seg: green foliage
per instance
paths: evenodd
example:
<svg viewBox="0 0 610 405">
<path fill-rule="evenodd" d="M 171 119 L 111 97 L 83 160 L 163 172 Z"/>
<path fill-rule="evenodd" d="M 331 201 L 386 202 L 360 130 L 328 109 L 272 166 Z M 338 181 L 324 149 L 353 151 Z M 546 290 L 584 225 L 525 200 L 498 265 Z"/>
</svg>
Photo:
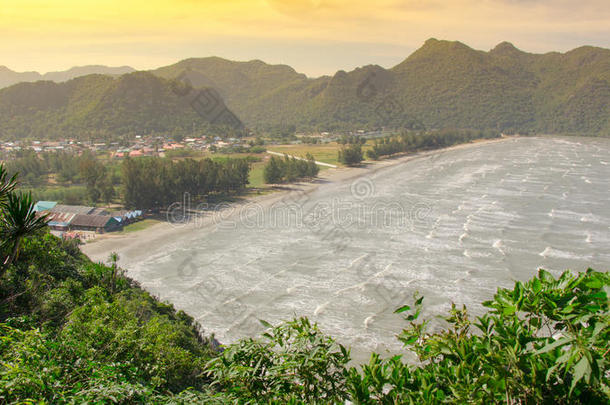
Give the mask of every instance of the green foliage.
<svg viewBox="0 0 610 405">
<path fill-rule="evenodd" d="M 610 399 L 607 353 L 609 349 L 610 323 L 608 296 L 610 289 L 610 275 L 591 270 L 576 275 L 568 271 L 556 279 L 542 269 L 537 277 L 526 283 L 517 282 L 512 290 L 499 289 L 493 300 L 483 304 L 491 310 L 473 322 L 468 318 L 466 308 L 459 309 L 454 305 L 449 315 L 444 318 L 449 327 L 441 332 L 427 333 L 427 322 L 416 323 L 422 303 L 421 298 L 416 301 L 415 310 L 406 318 L 411 324 L 398 336 L 406 348 L 417 355 L 420 365 L 414 366 L 403 363 L 399 355 L 385 360 L 374 354 L 370 362 L 361 372 L 351 368 L 348 383 L 355 403 L 548 403 L 571 404 L 607 403 Z M 402 307 L 398 312 L 408 311 L 409 307 Z"/>
<path fill-rule="evenodd" d="M 295 181 L 299 179 L 316 177 L 319 172 L 319 168 L 315 162 L 315 158 L 308 152 L 305 159 L 297 159 L 293 157 L 284 156 L 284 159 L 274 156 L 271 157 L 265 166 L 263 174 L 265 183 L 270 184 L 276 184 Z"/>
<path fill-rule="evenodd" d="M 215 353 L 210 341 L 202 337 L 192 318 L 153 298 L 114 268 L 90 262 L 71 242 L 64 242 L 48 234 L 25 238 L 22 253 L 0 281 L 0 321 L 5 323 L 0 325 L 0 402 L 35 401 L 43 400 L 50 403 L 94 401 L 111 401 L 119 403 L 146 402 L 171 402 L 174 396 L 190 387 L 198 389 L 196 396 L 204 398 L 208 380 L 204 375 L 205 362 Z"/>
<path fill-rule="evenodd" d="M 0 164 L 0 203 L 3 207 L 9 195 L 13 192 L 17 185 L 17 175 L 14 173 L 11 177 L 8 172 L 3 165 Z"/>
<path fill-rule="evenodd" d="M 186 159 L 175 162 L 169 159 L 153 158 L 128 159 L 123 162 L 122 169 L 124 193 L 124 205 L 129 208 L 150 209 L 167 208 L 171 203 L 183 201 L 185 193 L 189 193 L 191 197 L 196 198 L 204 197 L 212 193 L 230 193 L 242 190 L 248 183 L 248 178 L 250 167 L 248 160 L 244 159 L 224 159 L 219 162 L 208 158 L 200 160 Z"/>
<path fill-rule="evenodd" d="M 363 154 L 362 147 L 360 143 L 350 143 L 340 149 L 338 153 L 338 161 L 343 164 L 349 166 L 356 166 L 360 164 L 364 159 Z"/>
<path fill-rule="evenodd" d="M 392 136 L 376 139 L 372 148 L 367 151 L 367 157 L 376 160 L 382 157 L 392 155 L 397 153 L 412 152 L 422 150 L 442 148 L 479 139 L 486 139 L 499 138 L 500 134 L 494 131 L 466 130 L 445 129 L 445 130 L 420 133 L 408 131 L 403 131 L 399 136 Z"/>
<path fill-rule="evenodd" d="M 13 192 L 9 192 L 6 196 L 6 201 L 2 203 L 0 215 L 0 235 L 2 238 L 0 244 L 0 249 L 11 248 L 10 254 L 4 262 L 0 271 L 0 277 L 3 275 L 7 267 L 17 258 L 22 240 L 26 236 L 33 234 L 37 231 L 46 227 L 48 221 L 46 215 L 41 216 L 37 216 L 31 198 L 31 194 L 26 194 Z M 0 185 L 0 187 L 6 188 L 6 185 Z M 10 184 L 10 179 L 5 184 Z"/>
<path fill-rule="evenodd" d="M 40 200 L 47 200 L 60 201 L 70 204 L 82 204 L 95 203 L 101 200 L 108 204 L 115 196 L 113 167 L 103 163 L 92 154 L 87 152 L 80 155 L 63 152 L 50 152 L 37 154 L 33 151 L 27 150 L 18 152 L 13 159 L 7 162 L 7 171 L 12 174 L 18 173 L 22 184 L 27 187 L 31 187 L 32 194 Z M 64 186 L 59 188 L 44 190 L 41 186 L 50 185 L 52 175 L 56 182 Z"/>
<path fill-rule="evenodd" d="M 207 372 L 221 390 L 228 392 L 243 402 L 267 403 L 271 401 L 285 402 L 294 401 L 302 401 L 306 403 L 335 403 L 347 398 L 344 369 L 349 360 L 349 350 L 337 344 L 330 338 L 321 333 L 317 326 L 305 318 L 301 318 L 273 327 L 266 322 L 260 321 L 269 329 L 263 336 L 264 340 L 244 339 L 225 348 L 223 354 L 209 362 Z"/>
<path fill-rule="evenodd" d="M 259 61 L 234 62 L 218 58 L 189 59 L 154 71 L 159 77 L 174 78 L 186 73 L 195 87 L 211 86 L 219 90 L 229 106 L 246 124 L 283 139 L 291 138 L 292 124 L 300 131 L 368 130 L 382 127 L 418 130 L 447 127 L 481 129 L 507 133 L 560 133 L 610 135 L 610 117 L 607 110 L 610 100 L 610 50 L 586 46 L 565 53 L 529 54 L 505 42 L 488 52 L 477 51 L 461 43 L 430 39 L 419 49 L 390 70 L 371 64 L 349 72 L 339 71 L 331 76 L 308 78 L 285 65 L 269 65 Z"/>
<path fill-rule="evenodd" d="M 21 83 L 0 90 L 0 133 L 10 139 L 53 139 L 70 137 L 83 140 L 115 138 L 125 135 L 171 133 L 175 138 L 187 135 L 197 135 L 203 132 L 241 137 L 241 131 L 221 128 L 210 122 L 215 116 L 207 117 L 197 112 L 193 105 L 196 101 L 193 96 L 181 93 L 173 82 L 155 76 L 148 72 L 133 72 L 116 78 L 102 75 L 88 75 L 62 83 L 43 81 L 32 83 Z M 199 109 L 206 111 L 214 106 L 206 105 Z"/>
</svg>

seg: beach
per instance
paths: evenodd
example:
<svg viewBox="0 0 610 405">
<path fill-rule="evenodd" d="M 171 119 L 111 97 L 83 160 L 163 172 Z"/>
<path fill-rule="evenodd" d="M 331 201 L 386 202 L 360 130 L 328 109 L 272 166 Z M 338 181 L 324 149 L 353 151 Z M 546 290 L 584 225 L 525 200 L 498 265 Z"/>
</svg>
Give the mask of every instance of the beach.
<svg viewBox="0 0 610 405">
<path fill-rule="evenodd" d="M 309 193 L 317 189 L 320 185 L 331 183 L 342 184 L 363 176 L 371 175 L 382 169 L 403 164 L 418 159 L 455 150 L 474 147 L 491 143 L 504 142 L 515 137 L 503 137 L 496 139 L 482 140 L 456 145 L 446 148 L 432 150 L 397 156 L 377 161 L 367 162 L 359 167 L 342 167 L 330 169 L 320 172 L 317 178 L 312 181 L 287 184 L 277 188 L 271 193 L 247 197 L 233 203 L 224 203 L 186 223 L 177 223 L 163 222 L 136 232 L 125 234 L 116 234 L 110 233 L 101 235 L 93 241 L 82 245 L 80 250 L 94 261 L 106 261 L 111 253 L 116 252 L 121 258 L 120 265 L 128 270 L 130 262 L 137 257 L 142 257 L 142 252 L 153 252 L 174 241 L 186 233 L 207 228 L 213 228 L 221 222 L 240 214 L 240 210 L 245 206 L 254 204 L 263 209 L 271 206 L 281 201 L 292 193 Z"/>
</svg>

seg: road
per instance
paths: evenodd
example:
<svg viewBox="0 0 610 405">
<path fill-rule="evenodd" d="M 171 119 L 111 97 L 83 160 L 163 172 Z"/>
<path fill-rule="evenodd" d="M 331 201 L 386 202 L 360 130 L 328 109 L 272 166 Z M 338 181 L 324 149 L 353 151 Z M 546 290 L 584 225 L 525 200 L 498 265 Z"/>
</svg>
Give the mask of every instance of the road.
<svg viewBox="0 0 610 405">
<path fill-rule="evenodd" d="M 290 158 L 298 159 L 299 160 L 308 160 L 303 158 L 286 154 L 284 153 L 275 152 L 267 150 L 267 153 L 278 156 L 287 156 Z M 337 166 L 332 164 L 316 161 L 315 162 L 317 165 L 322 166 L 333 168 L 337 168 Z"/>
</svg>

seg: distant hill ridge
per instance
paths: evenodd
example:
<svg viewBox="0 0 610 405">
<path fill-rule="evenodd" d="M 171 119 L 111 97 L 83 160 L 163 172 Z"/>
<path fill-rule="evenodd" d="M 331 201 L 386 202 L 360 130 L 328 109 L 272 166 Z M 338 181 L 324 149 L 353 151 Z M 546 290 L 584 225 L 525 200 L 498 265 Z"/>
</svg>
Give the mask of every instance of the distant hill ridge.
<svg viewBox="0 0 610 405">
<path fill-rule="evenodd" d="M 496 129 L 504 132 L 563 133 L 590 135 L 610 135 L 610 50 L 586 45 L 564 53 L 531 54 L 520 50 L 508 42 L 502 42 L 489 51 L 475 50 L 460 42 L 431 39 L 400 63 L 389 69 L 376 65 L 367 65 L 348 72 L 341 70 L 330 76 L 310 78 L 285 65 L 271 65 L 260 61 L 236 62 L 216 57 L 191 58 L 149 72 L 164 80 L 178 79 L 199 88 L 213 88 L 247 127 L 264 130 L 294 125 L 299 131 L 316 130 L 324 131 L 386 127 L 397 128 L 447 128 Z M 2 105 L 9 103 L 14 91 L 9 88 L 0 91 L 0 128 L 10 135 Z M 23 94 L 50 85 L 38 82 Z M 146 118 L 141 123 L 133 122 L 133 128 L 147 129 Z M 104 131 L 113 131 L 105 123 L 97 121 Z M 68 122 L 83 118 L 69 115 Z M 193 124 L 183 121 L 180 126 L 186 128 Z M 28 120 L 36 120 L 28 110 Z M 116 93 L 112 97 L 122 97 Z"/>
<path fill-rule="evenodd" d="M 460 42 L 429 39 L 423 46 L 390 70 L 377 65 L 369 65 L 347 72 L 341 70 L 332 76 L 309 78 L 286 65 L 269 65 L 259 61 L 233 62 L 219 58 L 193 58 L 151 71 L 160 77 L 171 78 L 186 74 L 194 85 L 210 86 L 218 90 L 232 110 L 249 126 L 268 127 L 289 123 L 303 129 L 368 128 L 383 126 L 398 127 L 405 126 L 479 128 L 492 128 L 500 130 L 599 134 L 610 134 L 610 49 L 584 46 L 565 53 L 533 54 L 521 51 L 509 42 L 502 42 L 488 52 L 475 50 Z"/>
<path fill-rule="evenodd" d="M 196 132 L 203 133 L 213 127 L 229 126 L 235 130 L 240 130 L 240 124 L 214 89 L 194 89 L 180 83 L 164 79 L 147 72 L 135 72 L 116 77 L 96 74 L 84 76 L 61 83 L 42 81 L 31 83 L 20 83 L 0 90 L 0 139 L 12 139 L 31 138 L 40 139 L 72 137 L 82 139 L 114 138 L 118 136 L 155 133 L 184 135 Z"/>
<path fill-rule="evenodd" d="M 76 66 L 64 71 L 49 72 L 44 74 L 36 72 L 15 72 L 5 66 L 0 66 L 0 88 L 5 87 L 22 82 L 33 82 L 43 80 L 62 82 L 67 81 L 82 76 L 93 74 L 120 75 L 133 72 L 136 70 L 130 66 L 111 67 L 100 65 L 89 65 L 85 66 Z"/>
</svg>

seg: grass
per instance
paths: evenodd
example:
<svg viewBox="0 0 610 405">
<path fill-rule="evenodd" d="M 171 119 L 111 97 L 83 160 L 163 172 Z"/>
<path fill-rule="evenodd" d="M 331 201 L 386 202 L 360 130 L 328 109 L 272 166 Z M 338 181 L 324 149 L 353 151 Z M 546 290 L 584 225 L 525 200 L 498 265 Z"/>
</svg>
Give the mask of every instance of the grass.
<svg viewBox="0 0 610 405">
<path fill-rule="evenodd" d="M 305 157 L 307 153 L 311 153 L 317 161 L 331 164 L 339 166 L 343 166 L 338 161 L 338 153 L 342 146 L 334 141 L 326 144 L 317 144 L 309 145 L 311 144 L 289 145 L 277 145 L 269 146 L 268 150 L 273 152 L 284 153 L 299 157 Z M 362 148 L 364 152 L 365 152 L 372 147 L 372 141 L 368 141 Z M 324 170 L 329 168 L 321 165 L 320 169 Z"/>
<path fill-rule="evenodd" d="M 151 227 L 157 224 L 163 222 L 155 219 L 144 219 L 144 220 L 133 223 L 126 226 L 120 231 L 115 233 L 120 234 L 125 234 L 140 231 Z"/>
<path fill-rule="evenodd" d="M 264 188 L 269 187 L 265 184 L 263 175 L 264 171 L 265 162 L 257 162 L 252 164 L 249 176 L 249 188 Z"/>
</svg>

